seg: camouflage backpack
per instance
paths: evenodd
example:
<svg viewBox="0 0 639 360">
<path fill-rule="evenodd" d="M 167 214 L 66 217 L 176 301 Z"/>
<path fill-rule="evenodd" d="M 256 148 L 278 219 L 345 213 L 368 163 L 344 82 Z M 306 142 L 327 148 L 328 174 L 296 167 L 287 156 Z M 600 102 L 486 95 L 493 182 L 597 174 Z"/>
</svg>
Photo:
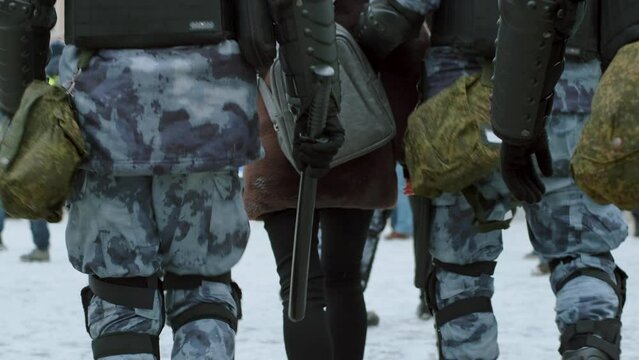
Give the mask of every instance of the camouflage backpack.
<svg viewBox="0 0 639 360">
<path fill-rule="evenodd" d="M 490 99 L 492 92 L 491 76 L 493 67 L 486 65 L 481 74 L 460 77 L 457 81 L 419 106 L 408 119 L 408 127 L 404 138 L 406 162 L 410 175 L 412 189 L 416 195 L 432 198 L 438 197 L 443 192 L 461 192 L 474 210 L 476 225 L 481 232 L 507 228 L 509 221 L 487 221 L 490 209 L 482 195 L 473 184 L 497 169 L 499 165 L 500 140 L 493 134 L 490 122 Z"/>
<path fill-rule="evenodd" d="M 62 217 L 62 208 L 70 192 L 71 182 L 75 169 L 87 153 L 67 94 L 63 88 L 50 85 L 42 81 L 34 81 L 29 85 L 24 94 L 19 108 L 10 122 L 3 124 L 0 133 L 0 197 L 7 213 L 18 218 L 43 219 L 52 222 L 60 221 Z"/>
<path fill-rule="evenodd" d="M 484 81 L 485 77 L 476 75 L 461 77 L 453 84 L 419 106 L 409 117 L 405 140 L 406 161 L 411 177 L 411 184 L 415 194 L 433 198 L 438 196 L 443 192 L 459 192 L 479 179 L 486 176 L 498 167 L 499 159 L 499 144 L 490 142 L 486 136 L 490 131 L 490 97 L 492 92 L 489 81 Z"/>
<path fill-rule="evenodd" d="M 576 182 L 586 193 L 596 201 L 602 203 L 612 203 L 624 209 L 639 208 L 639 41 L 621 48 L 603 76 L 593 99 L 591 119 L 586 123 L 571 162 L 571 171 Z"/>
</svg>

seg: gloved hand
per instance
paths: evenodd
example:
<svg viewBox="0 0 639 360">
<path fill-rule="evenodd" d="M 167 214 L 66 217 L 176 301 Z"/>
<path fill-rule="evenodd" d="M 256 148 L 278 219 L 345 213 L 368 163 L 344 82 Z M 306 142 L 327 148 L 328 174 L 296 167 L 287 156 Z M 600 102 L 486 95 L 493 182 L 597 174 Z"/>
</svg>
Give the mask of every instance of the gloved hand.
<svg viewBox="0 0 639 360">
<path fill-rule="evenodd" d="M 545 191 L 545 187 L 536 172 L 532 157 L 535 156 L 537 163 L 542 174 L 547 177 L 552 175 L 552 160 L 548 145 L 547 135 L 544 131 L 540 136 L 537 141 L 528 146 L 519 146 L 508 144 L 504 142 L 501 149 L 501 169 L 503 178 L 507 186 L 515 198 L 526 203 L 534 203 L 540 201 Z"/>
<path fill-rule="evenodd" d="M 311 177 L 318 178 L 322 177 L 327 174 L 330 169 L 329 165 L 344 142 L 345 133 L 338 119 L 337 114 L 336 105 L 330 105 L 325 128 L 318 140 L 314 140 L 308 137 L 308 113 L 303 114 L 297 119 L 295 129 L 295 135 L 293 145 L 293 157 L 298 169 L 302 170 L 306 169 Z"/>
<path fill-rule="evenodd" d="M 418 37 L 425 21 L 425 16 L 405 8 L 394 0 L 381 0 L 369 4 L 361 14 L 357 29 L 355 31 L 357 41 L 364 51 L 371 62 L 374 66 L 379 65 L 394 50 L 401 45 L 414 38 Z"/>
</svg>

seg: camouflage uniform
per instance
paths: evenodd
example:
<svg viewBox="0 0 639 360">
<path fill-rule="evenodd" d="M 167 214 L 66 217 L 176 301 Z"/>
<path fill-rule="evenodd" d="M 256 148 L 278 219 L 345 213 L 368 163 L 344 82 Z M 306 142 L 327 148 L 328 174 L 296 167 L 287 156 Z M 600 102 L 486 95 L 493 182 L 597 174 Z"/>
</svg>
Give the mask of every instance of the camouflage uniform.
<svg viewBox="0 0 639 360">
<path fill-rule="evenodd" d="M 556 322 L 561 332 L 578 320 L 589 319 L 594 320 L 615 318 L 619 309 L 618 298 L 611 286 L 593 277 L 581 276 L 569 282 L 557 293 L 557 288 L 575 269 L 596 268 L 605 271 L 614 283 L 615 264 L 609 252 L 619 246 L 627 235 L 627 228 L 617 207 L 597 205 L 576 187 L 569 175 L 568 164 L 589 111 L 591 99 L 600 74 L 598 61 L 580 62 L 568 59 L 563 77 L 557 87 L 553 114 L 546 127 L 553 156 L 554 177 L 544 179 L 547 192 L 540 203 L 524 206 L 532 244 L 537 252 L 547 260 L 560 259 L 572 256 L 555 267 L 550 278 L 551 286 L 556 293 Z M 473 227 L 473 210 L 461 194 L 446 193 L 434 200 L 435 212 L 431 237 L 431 254 L 441 262 L 462 265 L 495 260 L 502 250 L 501 231 L 478 233 Z M 440 328 L 443 359 L 496 359 L 499 354 L 497 342 L 497 325 L 493 312 L 476 312 L 448 321 Z M 435 47 L 430 50 L 426 58 L 427 80 L 427 94 L 430 98 L 454 82 L 460 76 L 475 73 L 481 70 L 480 57 L 476 54 L 448 47 Z M 494 291 L 493 279 L 491 275 L 468 276 L 438 268 L 436 272 L 436 302 L 439 309 L 464 299 L 479 297 L 491 298 Z M 511 197 L 499 173 L 495 172 L 475 184 L 490 204 L 489 220 L 502 220 L 511 207 Z"/>
<path fill-rule="evenodd" d="M 136 50 L 101 50 L 94 54 L 86 70 L 78 71 L 79 50 L 72 46 L 66 47 L 61 60 L 61 84 L 71 89 L 78 119 L 91 154 L 77 177 L 70 202 L 67 243 L 70 262 L 77 270 L 101 278 L 148 277 L 168 272 L 180 275 L 213 276 L 229 272 L 243 254 L 249 235 L 249 226 L 241 198 L 241 187 L 237 172 L 238 167 L 260 157 L 256 110 L 255 71 L 241 57 L 236 41 L 226 41 L 215 45 Z M 201 304 L 221 304 L 236 315 L 239 308 L 227 283 L 203 281 L 198 288 L 186 289 L 169 289 L 164 298 L 158 290 L 151 310 L 113 304 L 95 295 L 87 305 L 87 325 L 92 338 L 107 334 L 126 332 L 158 335 L 163 328 L 165 316 L 169 323 L 186 310 Z M 172 359 L 233 359 L 235 331 L 225 322 L 209 318 L 186 323 L 175 332 Z M 153 360 L 155 356 L 148 354 L 108 356 L 109 360 Z"/>
</svg>

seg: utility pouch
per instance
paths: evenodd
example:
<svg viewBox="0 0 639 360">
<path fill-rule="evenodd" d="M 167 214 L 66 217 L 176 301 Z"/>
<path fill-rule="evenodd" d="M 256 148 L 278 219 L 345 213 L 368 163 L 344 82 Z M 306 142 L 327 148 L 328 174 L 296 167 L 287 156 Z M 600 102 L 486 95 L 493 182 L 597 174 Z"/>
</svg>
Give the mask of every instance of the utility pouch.
<svg viewBox="0 0 639 360">
<path fill-rule="evenodd" d="M 45 219 L 50 222 L 60 221 L 62 217 L 62 208 L 71 190 L 72 178 L 77 167 L 87 154 L 79 127 L 75 120 L 75 116 L 69 97 L 63 88 L 48 85 L 45 81 L 33 81 L 26 89 L 19 108 L 11 121 L 3 124 L 0 130 L 0 195 L 5 211 L 14 217 L 33 219 Z"/>
<path fill-rule="evenodd" d="M 345 131 L 345 142 L 329 166 L 334 167 L 364 155 L 390 142 L 395 136 L 396 131 L 394 119 L 384 90 L 380 81 L 363 53 L 350 33 L 338 23 L 336 33 L 336 37 L 342 98 L 339 116 L 340 122 Z M 271 77 L 270 86 L 260 79 L 259 84 L 259 90 L 267 109 L 270 118 L 276 131 L 281 150 L 291 164 L 295 167 L 295 163 L 292 157 L 295 122 L 296 116 L 292 113 L 286 91 L 286 77 L 282 69 L 280 58 L 277 58 L 270 70 Z"/>
<path fill-rule="evenodd" d="M 65 41 L 78 47 L 91 49 L 102 48 L 145 48 L 168 47 L 184 45 L 199 45 L 214 44 L 234 37 L 233 26 L 233 5 L 230 0 L 65 0 Z"/>
</svg>

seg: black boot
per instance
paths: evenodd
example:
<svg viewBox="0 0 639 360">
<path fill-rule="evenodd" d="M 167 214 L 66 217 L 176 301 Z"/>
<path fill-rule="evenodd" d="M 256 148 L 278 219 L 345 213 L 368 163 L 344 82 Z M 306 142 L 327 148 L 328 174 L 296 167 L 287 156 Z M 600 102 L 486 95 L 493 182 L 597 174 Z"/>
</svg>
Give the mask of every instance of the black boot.
<svg viewBox="0 0 639 360">
<path fill-rule="evenodd" d="M 562 360 L 613 360 L 607 355 L 598 349 L 594 348 L 585 347 L 577 350 L 567 351 L 562 355 Z"/>
</svg>

